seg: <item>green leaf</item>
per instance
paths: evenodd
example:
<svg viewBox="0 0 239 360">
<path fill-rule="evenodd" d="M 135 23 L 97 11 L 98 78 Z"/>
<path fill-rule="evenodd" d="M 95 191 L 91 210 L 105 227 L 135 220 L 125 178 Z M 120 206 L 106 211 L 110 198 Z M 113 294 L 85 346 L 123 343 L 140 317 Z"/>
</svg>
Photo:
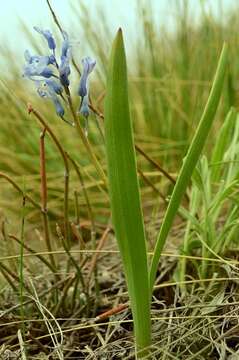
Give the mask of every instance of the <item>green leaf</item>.
<svg viewBox="0 0 239 360">
<path fill-rule="evenodd" d="M 223 86 L 224 79 L 227 66 L 227 45 L 224 44 L 216 72 L 211 91 L 208 100 L 197 129 L 186 156 L 184 160 L 176 183 L 167 209 L 163 220 L 157 240 L 151 265 L 150 274 L 150 286 L 152 292 L 155 279 L 159 261 L 161 253 L 174 219 L 177 213 L 182 198 L 188 185 L 194 169 L 200 156 L 210 130 L 219 102 Z"/>
<path fill-rule="evenodd" d="M 126 277 L 133 317 L 137 349 L 140 350 L 151 345 L 150 303 L 148 273 L 145 233 L 139 193 L 139 187 L 136 168 L 136 162 L 133 138 L 133 134 L 129 106 L 127 72 L 126 59 L 123 40 L 122 31 L 119 30 L 113 44 L 109 66 L 105 107 L 105 126 L 106 148 L 112 217 L 115 232 L 123 262 Z"/>
<path fill-rule="evenodd" d="M 219 180 L 220 175 L 221 171 L 221 163 L 223 160 L 224 155 L 228 145 L 230 143 L 234 129 L 236 118 L 236 111 L 233 107 L 229 112 L 224 123 L 223 124 L 218 135 L 217 139 L 218 139 L 216 143 L 212 154 L 211 161 L 212 168 L 211 173 L 211 178 L 212 182 L 218 182 Z"/>
</svg>

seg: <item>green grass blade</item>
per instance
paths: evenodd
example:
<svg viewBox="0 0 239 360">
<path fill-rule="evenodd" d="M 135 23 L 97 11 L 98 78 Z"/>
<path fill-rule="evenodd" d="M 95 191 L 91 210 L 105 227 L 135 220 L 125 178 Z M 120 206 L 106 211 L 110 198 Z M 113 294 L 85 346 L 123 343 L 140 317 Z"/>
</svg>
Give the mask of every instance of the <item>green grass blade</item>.
<svg viewBox="0 0 239 360">
<path fill-rule="evenodd" d="M 221 162 L 223 161 L 223 157 L 227 148 L 227 147 L 231 140 L 234 129 L 237 114 L 235 109 L 233 107 L 229 112 L 224 123 L 223 124 L 218 135 L 218 139 L 216 143 L 212 154 L 211 161 L 212 167 L 211 174 L 211 178 L 212 182 L 218 182 L 220 177 L 221 171 Z"/>
<path fill-rule="evenodd" d="M 111 55 L 108 75 L 106 100 L 105 107 L 105 125 L 106 147 L 108 170 L 110 197 L 113 223 L 117 240 L 123 261 L 133 316 L 137 350 L 142 349 L 150 345 L 150 300 L 149 293 L 148 272 L 144 226 L 140 200 L 139 187 L 136 169 L 136 162 L 133 138 L 133 134 L 129 108 L 127 70 L 126 59 L 122 34 L 122 30 L 119 30 L 113 44 Z"/>
<path fill-rule="evenodd" d="M 161 253 L 174 219 L 176 215 L 182 198 L 190 181 L 191 176 L 196 165 L 210 130 L 219 102 L 222 90 L 227 64 L 227 45 L 224 44 L 221 54 L 211 90 L 208 100 L 199 124 L 196 132 L 187 153 L 182 166 L 176 183 L 160 229 L 155 248 L 150 270 L 150 286 L 152 290 L 155 279 L 158 265 Z"/>
</svg>

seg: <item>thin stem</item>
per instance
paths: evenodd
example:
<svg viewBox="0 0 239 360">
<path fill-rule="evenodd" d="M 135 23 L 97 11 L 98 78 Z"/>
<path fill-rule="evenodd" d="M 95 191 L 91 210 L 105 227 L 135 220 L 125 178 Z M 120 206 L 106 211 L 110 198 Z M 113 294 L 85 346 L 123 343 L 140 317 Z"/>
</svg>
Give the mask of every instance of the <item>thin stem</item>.
<svg viewBox="0 0 239 360">
<path fill-rule="evenodd" d="M 111 230 L 112 230 L 110 226 L 108 226 L 104 232 L 100 239 L 94 255 L 92 258 L 89 269 L 88 274 L 88 286 L 89 288 L 89 284 L 92 274 L 93 273 L 97 263 L 98 258 L 100 254 L 100 251 L 103 247 L 106 241 Z"/>
<path fill-rule="evenodd" d="M 176 180 L 164 169 L 153 159 L 142 149 L 139 145 L 135 144 L 135 148 L 137 151 L 138 152 L 161 172 L 171 183 L 175 184 L 176 182 Z"/>
<path fill-rule="evenodd" d="M 80 215 L 79 202 L 77 190 L 74 191 L 75 207 L 75 215 L 76 217 L 75 222 L 76 226 L 79 226 L 80 224 Z"/>
<path fill-rule="evenodd" d="M 49 0 L 46 0 L 48 6 L 54 21 L 62 34 L 63 32 L 63 30 L 59 21 L 58 20 L 58 19 L 51 5 Z"/>
<path fill-rule="evenodd" d="M 1 263 L 0 262 L 0 267 L 12 278 L 17 282 L 20 283 L 20 279 L 18 275 L 14 272 L 10 270 L 7 266 Z M 27 290 L 28 290 L 28 286 L 24 283 L 23 284 L 24 288 Z"/>
<path fill-rule="evenodd" d="M 69 278 L 67 282 L 65 284 L 64 288 L 62 289 L 60 299 L 59 299 L 53 312 L 53 314 L 56 318 L 59 311 L 59 310 L 64 309 L 64 303 L 67 297 L 67 293 L 69 289 L 73 283 L 76 279 L 76 277 L 71 277 L 73 278 Z"/>
<path fill-rule="evenodd" d="M 41 190 L 42 212 L 43 219 L 43 223 L 45 239 L 47 250 L 50 252 L 49 257 L 51 263 L 53 268 L 55 269 L 54 272 L 56 272 L 56 268 L 57 268 L 55 259 L 52 250 L 50 235 L 48 218 L 47 199 L 47 185 L 46 168 L 45 147 L 45 140 L 46 128 L 44 128 L 40 135 L 40 168 Z"/>
<path fill-rule="evenodd" d="M 24 241 L 25 221 L 25 212 L 26 200 L 25 196 L 23 196 L 22 203 L 22 212 L 21 231 L 20 251 L 19 268 L 19 298 L 21 306 L 20 310 L 21 316 L 21 320 L 23 321 L 22 328 L 23 334 L 25 333 L 24 318 L 24 308 L 23 304 L 24 288 Z"/>
<path fill-rule="evenodd" d="M 45 139 L 46 129 L 44 128 L 42 132 L 40 134 L 40 168 L 41 188 L 41 192 L 42 208 L 43 212 L 47 212 L 47 183 L 46 174 L 46 170 L 45 147 Z"/>
<path fill-rule="evenodd" d="M 95 228 L 94 218 L 92 208 L 90 204 L 89 198 L 85 187 L 83 178 L 79 167 L 73 158 L 67 153 L 67 156 L 72 164 L 80 181 L 82 188 L 83 194 L 85 198 L 86 203 L 88 212 L 88 215 L 91 221 L 93 228 Z"/>
<path fill-rule="evenodd" d="M 39 254 L 34 250 L 28 246 L 24 243 L 23 242 L 23 247 L 28 251 L 33 254 L 42 262 L 53 272 L 55 271 L 55 269 L 50 262 L 49 262 L 40 254 Z M 15 235 L 9 234 L 9 238 L 13 239 L 15 241 L 19 244 L 21 244 L 20 238 L 19 240 Z"/>
<path fill-rule="evenodd" d="M 72 114 L 77 131 L 94 165 L 100 177 L 103 181 L 106 186 L 107 186 L 107 180 L 103 169 L 101 165 L 96 157 L 90 144 L 79 122 L 79 120 L 75 112 L 72 101 L 69 89 L 68 87 L 65 87 L 65 91 L 67 96 L 68 101 L 70 110 Z"/>
<path fill-rule="evenodd" d="M 65 169 L 64 180 L 64 229 L 67 247 L 70 248 L 70 241 L 69 220 L 69 175 L 70 171 L 69 169 L 68 160 L 65 152 L 59 141 L 50 127 L 47 123 L 46 121 L 40 113 L 31 106 L 31 104 L 28 104 L 28 110 L 29 114 L 33 113 L 36 118 L 41 124 L 46 131 L 48 132 L 59 151 L 63 160 Z"/>
<path fill-rule="evenodd" d="M 2 221 L 1 232 L 7 248 L 9 256 L 10 254 L 14 253 L 12 252 L 16 253 L 16 249 L 15 245 L 12 240 L 8 233 L 8 230 L 6 225 L 7 221 L 6 219 Z M 17 264 L 14 259 L 9 259 L 9 264 L 10 268 L 17 272 L 18 266 L 17 268 Z"/>
<path fill-rule="evenodd" d="M 160 196 L 159 197 L 167 204 L 167 201 L 165 197 L 156 187 L 144 174 L 143 171 L 141 171 L 138 167 L 138 171 L 137 169 L 139 175 L 141 176 L 145 183 L 149 185 L 156 194 Z"/>
<path fill-rule="evenodd" d="M 89 305 L 89 296 L 88 292 L 86 288 L 85 282 L 81 269 L 78 264 L 77 262 L 71 254 L 69 249 L 67 248 L 59 226 L 56 223 L 56 230 L 60 240 L 61 240 L 63 247 L 72 263 L 75 267 L 77 272 L 77 277 L 80 281 L 82 286 L 82 291 L 85 293 L 87 301 L 87 309 Z M 78 284 L 78 282 L 76 279 L 76 284 Z M 73 291 L 73 295 L 74 297 L 74 293 Z"/>
<path fill-rule="evenodd" d="M 4 269 L 2 267 L 0 263 L 0 269 L 1 273 L 11 287 L 16 294 L 18 294 L 19 290 L 18 289 L 16 285 L 15 287 L 15 285 L 11 278 L 8 274 L 8 272 Z M 19 305 L 22 306 L 22 304 Z"/>
<path fill-rule="evenodd" d="M 64 239 L 64 237 L 62 235 L 61 230 L 58 224 L 56 224 L 56 230 L 59 237 L 62 243 L 63 247 L 76 269 L 82 284 L 83 291 L 85 291 L 85 285 L 84 278 L 82 274 L 81 270 L 73 256 L 71 254 L 69 250 L 66 246 Z"/>
<path fill-rule="evenodd" d="M 24 194 L 23 190 L 19 187 L 15 181 L 13 180 L 7 175 L 1 172 L 0 173 L 0 177 L 1 177 L 8 181 L 23 197 L 24 195 L 26 199 L 36 208 L 41 211 L 41 206 L 33 199 L 29 195 L 25 194 Z"/>
<path fill-rule="evenodd" d="M 88 215 L 91 222 L 91 241 L 94 251 L 96 248 L 96 241 L 95 236 L 96 232 L 94 216 L 88 195 L 85 187 L 83 178 L 79 168 L 74 160 L 71 158 L 69 154 L 67 154 L 67 155 L 73 166 L 79 178 L 82 187 L 83 195 L 84 195 L 88 211 Z M 94 268 L 94 277 L 96 296 L 96 300 L 97 298 L 96 305 L 99 300 L 99 288 L 97 272 L 98 272 L 97 267 L 96 265 Z"/>
<path fill-rule="evenodd" d="M 51 5 L 49 0 L 46 0 L 48 6 L 51 14 L 55 23 L 62 35 L 63 35 L 63 29 L 58 18 Z M 80 76 L 81 74 L 80 70 L 79 68 L 75 61 L 74 57 L 72 57 L 72 62 L 75 69 Z"/>
</svg>

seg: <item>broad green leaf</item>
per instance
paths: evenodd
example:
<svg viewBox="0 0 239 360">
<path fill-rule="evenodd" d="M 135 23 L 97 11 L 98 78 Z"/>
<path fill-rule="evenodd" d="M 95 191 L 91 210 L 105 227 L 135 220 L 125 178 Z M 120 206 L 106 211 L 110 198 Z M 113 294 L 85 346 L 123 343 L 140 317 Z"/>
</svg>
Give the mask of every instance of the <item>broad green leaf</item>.
<svg viewBox="0 0 239 360">
<path fill-rule="evenodd" d="M 147 260 L 145 235 L 143 219 L 140 200 L 139 187 L 136 168 L 136 162 L 133 138 L 133 134 L 129 108 L 127 70 L 125 53 L 123 39 L 121 30 L 119 30 L 113 44 L 108 73 L 107 88 L 105 108 L 105 131 L 109 186 L 113 224 L 123 262 L 129 294 L 133 317 L 137 349 L 140 350 L 150 345 L 151 340 L 150 319 L 150 304 Z"/>
</svg>

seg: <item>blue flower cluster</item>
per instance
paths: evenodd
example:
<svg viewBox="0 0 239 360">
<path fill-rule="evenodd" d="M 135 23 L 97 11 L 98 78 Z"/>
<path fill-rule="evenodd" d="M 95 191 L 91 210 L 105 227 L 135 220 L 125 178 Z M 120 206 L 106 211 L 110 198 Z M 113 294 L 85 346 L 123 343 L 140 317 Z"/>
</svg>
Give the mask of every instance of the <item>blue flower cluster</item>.
<svg viewBox="0 0 239 360">
<path fill-rule="evenodd" d="M 47 42 L 48 46 L 51 51 L 50 55 L 42 56 L 44 55 L 31 55 L 27 49 L 24 54 L 26 62 L 23 76 L 35 82 L 37 93 L 43 98 L 47 98 L 51 99 L 55 107 L 57 115 L 61 117 L 64 121 L 65 110 L 62 101 L 67 102 L 64 95 L 65 89 L 67 96 L 69 93 L 68 88 L 70 84 L 69 78 L 71 71 L 70 67 L 71 55 L 71 47 L 67 33 L 63 31 L 63 40 L 61 48 L 60 62 L 57 61 L 56 54 L 56 43 L 52 33 L 48 30 L 43 30 L 37 27 L 33 28 L 44 37 Z M 95 66 L 96 62 L 89 57 L 87 57 L 82 59 L 83 70 L 81 75 L 78 93 L 81 99 L 79 112 L 85 117 L 88 118 L 90 112 L 89 109 L 89 85 L 88 78 L 90 74 Z"/>
</svg>

